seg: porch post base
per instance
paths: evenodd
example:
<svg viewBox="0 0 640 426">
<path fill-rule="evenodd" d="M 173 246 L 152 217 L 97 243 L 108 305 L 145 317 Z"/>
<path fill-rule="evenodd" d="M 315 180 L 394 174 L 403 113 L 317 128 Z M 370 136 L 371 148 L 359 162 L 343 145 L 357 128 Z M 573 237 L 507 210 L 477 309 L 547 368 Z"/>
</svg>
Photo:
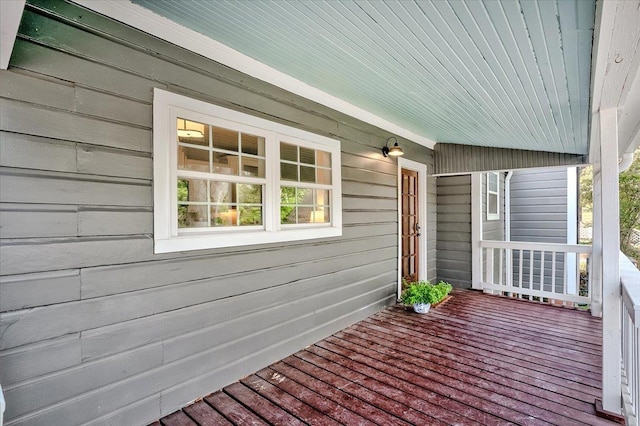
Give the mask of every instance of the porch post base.
<svg viewBox="0 0 640 426">
<path fill-rule="evenodd" d="M 595 406 L 596 414 L 598 417 L 618 423 L 622 425 L 626 424 L 625 418 L 621 415 L 604 410 L 601 399 L 595 399 Z"/>
</svg>

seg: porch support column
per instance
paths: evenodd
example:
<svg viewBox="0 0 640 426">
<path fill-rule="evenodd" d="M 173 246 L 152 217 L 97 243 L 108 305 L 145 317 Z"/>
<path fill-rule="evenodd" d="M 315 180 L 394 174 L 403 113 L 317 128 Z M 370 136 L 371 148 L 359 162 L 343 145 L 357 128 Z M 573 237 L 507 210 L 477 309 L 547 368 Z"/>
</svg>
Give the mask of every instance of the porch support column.
<svg viewBox="0 0 640 426">
<path fill-rule="evenodd" d="M 602 263 L 603 357 L 603 395 L 602 399 L 603 409 L 616 414 L 620 414 L 622 401 L 621 384 L 621 291 L 619 268 L 619 195 L 617 113 L 616 107 L 600 111 L 600 192 L 601 198 L 599 219 L 601 223 L 601 247 Z"/>
<path fill-rule="evenodd" d="M 599 150 L 593 153 L 592 162 L 593 166 L 592 198 L 593 202 L 592 206 L 593 210 L 592 231 L 592 254 L 590 260 L 589 278 L 591 286 L 591 315 L 597 317 L 602 317 L 602 240 L 602 223 L 601 219 L 602 205 L 602 178 L 600 165 Z"/>
</svg>

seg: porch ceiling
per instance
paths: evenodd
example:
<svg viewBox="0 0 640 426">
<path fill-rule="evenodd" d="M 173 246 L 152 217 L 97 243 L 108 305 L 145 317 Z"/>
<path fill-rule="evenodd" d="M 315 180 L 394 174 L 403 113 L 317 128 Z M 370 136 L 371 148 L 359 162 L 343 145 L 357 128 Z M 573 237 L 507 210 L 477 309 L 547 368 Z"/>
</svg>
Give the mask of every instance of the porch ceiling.
<svg viewBox="0 0 640 426">
<path fill-rule="evenodd" d="M 231 48 L 246 59 L 244 69 L 227 52 L 214 59 L 347 113 L 369 117 L 368 121 L 428 146 L 439 142 L 581 154 L 587 154 L 591 55 L 594 20 L 595 0 L 514 1 L 503 2 L 419 1 L 360 1 L 348 0 L 316 1 L 265 1 L 131 0 L 128 4 L 138 15 L 162 25 L 178 23 L 181 31 L 193 32 Z M 92 9 L 96 2 L 77 0 Z M 264 65 L 273 72 L 270 78 L 264 76 Z"/>
</svg>

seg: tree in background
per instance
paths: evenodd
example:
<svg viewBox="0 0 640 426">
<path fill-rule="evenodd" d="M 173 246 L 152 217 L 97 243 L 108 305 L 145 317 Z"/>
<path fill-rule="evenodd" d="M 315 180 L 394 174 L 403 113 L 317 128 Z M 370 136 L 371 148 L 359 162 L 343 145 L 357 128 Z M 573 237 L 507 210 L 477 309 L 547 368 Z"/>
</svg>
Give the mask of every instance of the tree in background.
<svg viewBox="0 0 640 426">
<path fill-rule="evenodd" d="M 580 189 L 579 200 L 581 215 L 581 222 L 585 225 L 592 226 L 592 221 L 591 216 L 593 209 L 592 197 L 593 183 L 593 170 L 592 166 L 586 166 L 581 171 L 579 181 Z M 589 214 L 589 220 L 585 220 L 585 213 Z"/>
<path fill-rule="evenodd" d="M 621 173 L 619 178 L 620 186 L 620 241 L 622 251 L 638 260 L 640 253 L 638 246 L 633 244 L 634 230 L 640 230 L 640 149 L 635 151 L 633 161 L 631 165 L 625 172 Z"/>
<path fill-rule="evenodd" d="M 640 230 L 640 149 L 635 151 L 633 161 L 630 167 L 624 172 L 620 174 L 619 179 L 620 207 L 620 242 L 622 251 L 626 254 L 640 261 L 640 251 L 634 243 L 634 230 Z M 588 166 L 582 170 L 580 178 L 580 196 L 582 209 L 592 210 L 592 167 Z"/>
</svg>

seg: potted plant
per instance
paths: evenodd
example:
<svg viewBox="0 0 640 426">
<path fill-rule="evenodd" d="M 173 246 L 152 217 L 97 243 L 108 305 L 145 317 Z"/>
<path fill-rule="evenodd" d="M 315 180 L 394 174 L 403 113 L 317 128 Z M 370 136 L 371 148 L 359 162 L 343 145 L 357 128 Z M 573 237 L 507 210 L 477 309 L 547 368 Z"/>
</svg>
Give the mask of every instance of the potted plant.
<svg viewBox="0 0 640 426">
<path fill-rule="evenodd" d="M 400 300 L 404 305 L 413 306 L 414 311 L 418 313 L 427 313 L 429 310 L 432 304 L 437 304 L 447 297 L 447 296 L 452 289 L 451 285 L 442 281 L 435 285 L 432 284 L 428 281 L 418 281 L 416 282 L 405 283 L 405 288 L 401 295 Z"/>
</svg>

